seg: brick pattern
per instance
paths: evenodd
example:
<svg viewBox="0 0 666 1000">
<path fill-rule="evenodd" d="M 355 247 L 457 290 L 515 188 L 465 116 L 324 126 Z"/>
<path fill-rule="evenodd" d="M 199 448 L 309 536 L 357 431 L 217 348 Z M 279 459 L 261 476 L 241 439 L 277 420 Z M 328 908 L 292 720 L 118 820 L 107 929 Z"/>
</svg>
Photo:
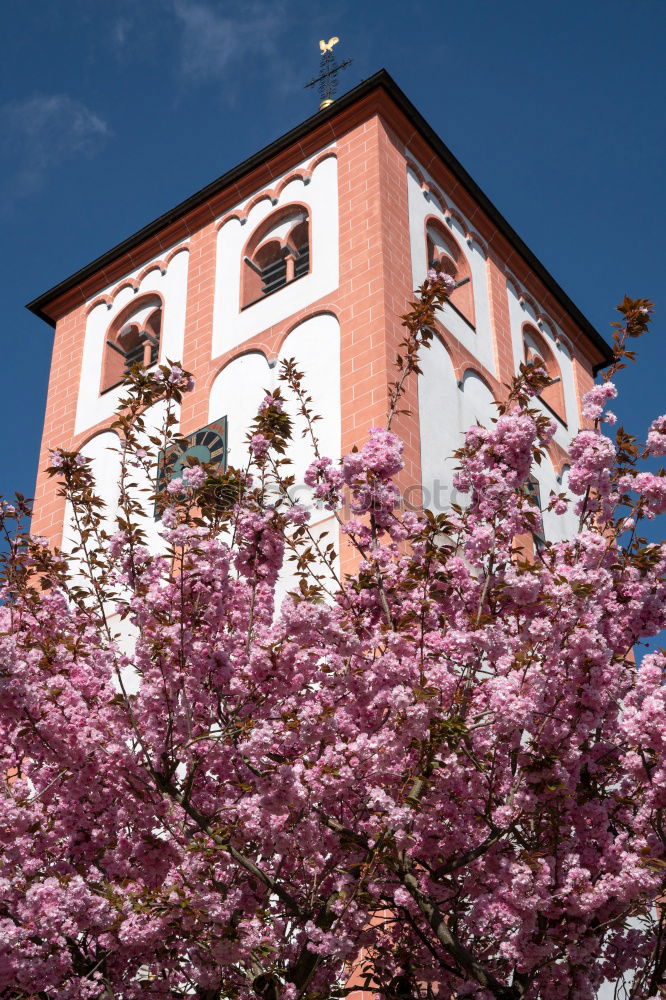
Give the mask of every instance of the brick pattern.
<svg viewBox="0 0 666 1000">
<path fill-rule="evenodd" d="M 508 293 L 504 271 L 502 264 L 492 252 L 487 259 L 488 289 L 496 368 L 498 379 L 501 384 L 507 384 L 515 373 L 509 309 Z"/>
<path fill-rule="evenodd" d="M 187 435 L 208 423 L 208 387 L 201 374 L 209 368 L 212 349 L 213 313 L 215 282 L 216 240 L 217 235 L 215 225 L 213 221 L 191 236 L 190 249 L 184 340 L 183 366 L 195 376 L 195 390 L 185 395 L 181 409 L 181 433 Z"/>
<path fill-rule="evenodd" d="M 348 134 L 339 144 L 340 264 L 339 315 L 341 330 L 341 392 L 343 453 L 362 443 L 370 427 L 386 425 L 389 396 L 388 384 L 395 375 L 393 364 L 403 332 L 400 317 L 406 310 L 412 292 L 406 171 L 403 151 L 381 117 L 376 116 Z M 420 455 L 417 388 L 414 381 L 409 387 L 401 408 L 409 408 L 411 416 L 398 415 L 392 427 L 405 441 L 405 465 L 399 485 L 404 488 L 420 481 Z M 352 569 L 355 555 L 343 539 L 340 557 L 342 572 Z"/>
<path fill-rule="evenodd" d="M 58 447 L 69 448 L 73 446 L 76 405 L 79 389 L 86 320 L 85 303 L 63 317 L 56 325 L 52 356 L 45 416 L 34 499 L 34 510 L 31 527 L 34 534 L 47 537 L 54 546 L 61 543 L 64 518 L 64 501 L 56 496 L 57 484 L 55 480 L 48 477 L 44 470 L 49 463 L 49 450 Z"/>
<path fill-rule="evenodd" d="M 584 356 L 579 350 L 575 350 L 573 356 L 573 366 L 575 393 L 579 411 L 579 421 L 581 427 L 593 427 L 593 422 L 582 416 L 582 401 L 583 395 L 591 389 L 594 382 L 594 378 L 588 362 Z"/>
</svg>

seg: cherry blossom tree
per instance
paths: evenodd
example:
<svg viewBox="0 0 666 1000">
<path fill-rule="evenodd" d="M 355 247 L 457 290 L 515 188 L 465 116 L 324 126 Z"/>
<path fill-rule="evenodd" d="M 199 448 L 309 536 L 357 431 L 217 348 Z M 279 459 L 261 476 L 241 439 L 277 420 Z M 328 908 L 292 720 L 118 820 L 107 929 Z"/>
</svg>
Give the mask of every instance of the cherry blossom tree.
<svg viewBox="0 0 666 1000">
<path fill-rule="evenodd" d="M 645 541 L 641 523 L 666 512 L 666 476 L 643 470 L 642 458 L 666 455 L 666 416 L 652 422 L 644 448 L 623 431 L 603 433 L 616 376 L 651 317 L 649 301 L 624 299 L 615 336 L 615 362 L 584 400 L 588 425 L 571 444 L 570 492 L 545 499 L 554 516 L 577 516 L 580 528 L 566 541 L 530 548 L 541 517 L 525 484 L 555 431 L 535 398 L 549 381 L 539 364 L 523 365 L 490 427 L 471 427 L 457 455 L 456 487 L 468 501 L 441 514 L 403 510 L 396 481 L 402 467 L 402 443 L 390 428 L 451 283 L 432 271 L 408 314 L 386 422 L 339 463 L 319 453 L 312 402 L 294 362 L 284 363 L 280 389 L 266 395 L 249 434 L 251 463 L 238 471 L 193 463 L 152 498 L 161 513 L 161 544 L 146 544 L 146 498 L 138 486 L 176 435 L 176 410 L 191 377 L 176 364 L 131 374 L 116 425 L 122 443 L 120 501 L 111 526 L 86 459 L 56 450 L 51 463 L 79 536 L 73 552 L 54 551 L 22 528 L 29 508 L 22 498 L 1 508 L 5 547 L 0 652 L 2 814 L 0 820 L 0 994 L 12 1000 L 133 1000 L 138 997 L 255 1000 L 338 997 L 363 988 L 389 1000 L 413 998 L 592 999 L 603 981 L 622 981 L 628 998 L 658 996 L 666 984 L 666 929 L 658 901 L 664 893 L 666 777 L 664 654 L 652 652 L 637 667 L 632 650 L 664 627 L 666 546 Z M 341 579 L 333 546 L 309 527 L 309 511 L 291 499 L 289 399 L 310 427 L 313 453 L 306 479 L 318 503 L 335 514 L 357 556 L 356 572 Z M 145 415 L 159 401 L 167 409 L 162 435 L 150 434 Z M 286 565 L 296 577 L 294 592 L 278 602 L 275 592 Z"/>
</svg>

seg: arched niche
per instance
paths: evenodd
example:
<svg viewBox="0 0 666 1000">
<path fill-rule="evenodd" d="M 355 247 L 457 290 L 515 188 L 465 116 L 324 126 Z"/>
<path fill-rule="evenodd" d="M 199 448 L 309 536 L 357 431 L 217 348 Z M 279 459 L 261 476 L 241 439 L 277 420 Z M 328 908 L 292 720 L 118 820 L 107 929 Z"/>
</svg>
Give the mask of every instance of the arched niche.
<svg viewBox="0 0 666 1000">
<path fill-rule="evenodd" d="M 463 432 L 476 423 L 489 428 L 493 418 L 497 415 L 497 410 L 494 404 L 494 398 L 491 390 L 483 378 L 475 371 L 468 369 L 464 374 L 461 381 L 460 388 L 462 398 L 461 415 L 461 428 Z"/>
<path fill-rule="evenodd" d="M 458 411 L 458 393 L 453 365 L 449 354 L 441 340 L 435 335 L 428 351 L 424 353 L 420 363 L 422 372 L 418 382 L 419 416 L 421 445 L 421 466 L 423 505 L 437 513 L 449 508 L 452 501 L 452 478 L 456 463 L 451 457 L 453 452 L 460 444 L 460 423 Z"/>
<path fill-rule="evenodd" d="M 314 430 L 317 437 L 321 454 L 329 456 L 335 461 L 340 457 L 341 447 L 340 356 L 340 329 L 338 319 L 331 314 L 320 314 L 305 320 L 292 329 L 283 342 L 278 355 L 279 361 L 293 357 L 304 376 L 304 390 L 312 397 L 311 410 L 323 419 L 314 423 Z M 310 436 L 306 431 L 305 421 L 297 412 L 296 400 L 287 396 L 287 409 L 294 422 L 294 432 L 290 456 L 293 462 L 292 471 L 298 483 L 302 483 L 305 470 L 314 457 Z"/>
<path fill-rule="evenodd" d="M 567 424 L 563 381 L 560 366 L 553 349 L 542 334 L 530 325 L 526 324 L 522 327 L 524 362 L 535 364 L 541 364 L 546 370 L 553 383 L 541 391 L 540 398 L 562 423 Z"/>
<path fill-rule="evenodd" d="M 264 354 L 260 352 L 254 351 L 240 355 L 227 364 L 216 377 L 211 387 L 209 398 L 209 422 L 227 416 L 227 453 L 229 465 L 242 469 L 247 463 L 249 457 L 246 439 L 249 428 L 266 391 L 272 389 L 274 375 Z"/>
<path fill-rule="evenodd" d="M 337 459 L 340 454 L 341 428 L 340 401 L 340 329 L 336 317 L 330 314 L 319 314 L 302 321 L 288 333 L 273 364 L 260 352 L 249 352 L 234 359 L 222 369 L 213 382 L 209 398 L 209 420 L 227 416 L 228 452 L 229 465 L 241 468 L 248 462 L 247 433 L 265 393 L 277 387 L 281 360 L 293 357 L 304 376 L 304 390 L 312 397 L 311 410 L 323 417 L 315 426 L 321 452 Z M 289 454 L 293 464 L 290 470 L 298 483 L 302 483 L 305 470 L 314 457 L 309 437 L 303 437 L 304 422 L 297 412 L 297 404 L 283 385 L 287 411 L 294 421 L 294 432 Z"/>
<path fill-rule="evenodd" d="M 103 526 L 110 533 L 115 532 L 115 519 L 118 511 L 120 470 L 121 466 L 120 443 L 117 434 L 111 431 L 105 431 L 94 436 L 81 447 L 80 452 L 89 462 L 95 481 L 95 493 L 104 502 L 103 517 Z M 67 501 L 64 522 L 62 548 L 66 551 L 71 551 L 80 541 L 71 504 Z"/>
<path fill-rule="evenodd" d="M 112 322 L 106 332 L 100 391 L 105 392 L 121 383 L 132 367 L 137 364 L 147 368 L 159 361 L 163 316 L 162 297 L 154 293 L 149 293 L 141 296 L 127 305 Z"/>
<path fill-rule="evenodd" d="M 458 285 L 449 296 L 448 301 L 463 317 L 471 327 L 475 328 L 474 293 L 471 269 L 466 255 L 449 229 L 437 219 L 429 218 L 426 224 L 427 261 L 429 268 L 442 271 L 454 278 Z"/>
</svg>

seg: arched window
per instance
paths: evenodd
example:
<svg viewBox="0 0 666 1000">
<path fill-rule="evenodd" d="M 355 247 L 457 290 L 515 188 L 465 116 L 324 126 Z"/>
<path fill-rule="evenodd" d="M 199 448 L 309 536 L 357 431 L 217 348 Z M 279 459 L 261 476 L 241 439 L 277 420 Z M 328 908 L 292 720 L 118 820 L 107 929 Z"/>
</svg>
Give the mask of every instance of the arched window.
<svg viewBox="0 0 666 1000">
<path fill-rule="evenodd" d="M 475 324 L 473 292 L 470 269 L 466 256 L 460 248 L 454 238 L 438 223 L 432 222 L 426 227 L 428 268 L 440 269 L 454 277 L 458 285 L 449 298 L 450 303 L 473 328 Z"/>
<path fill-rule="evenodd" d="M 527 497 L 534 506 L 538 512 L 538 525 L 532 533 L 532 540 L 536 552 L 540 551 L 545 546 L 545 540 L 541 516 L 541 495 L 539 483 L 537 479 L 534 475 L 530 475 L 523 488 Z"/>
<path fill-rule="evenodd" d="M 307 210 L 301 206 L 288 206 L 275 212 L 253 233 L 245 247 L 242 264 L 241 303 L 242 309 L 310 272 L 310 243 L 309 218 Z"/>
<path fill-rule="evenodd" d="M 566 413 L 561 373 L 558 363 L 552 350 L 541 335 L 531 325 L 523 328 L 523 340 L 524 358 L 527 363 L 541 364 L 545 369 L 554 383 L 543 390 L 539 397 L 561 422 L 566 423 Z"/>
<path fill-rule="evenodd" d="M 102 374 L 101 391 L 105 392 L 121 382 L 135 364 L 148 367 L 158 362 L 162 324 L 162 301 L 156 294 L 142 297 L 139 301 L 131 303 L 113 322 L 107 331 Z"/>
</svg>

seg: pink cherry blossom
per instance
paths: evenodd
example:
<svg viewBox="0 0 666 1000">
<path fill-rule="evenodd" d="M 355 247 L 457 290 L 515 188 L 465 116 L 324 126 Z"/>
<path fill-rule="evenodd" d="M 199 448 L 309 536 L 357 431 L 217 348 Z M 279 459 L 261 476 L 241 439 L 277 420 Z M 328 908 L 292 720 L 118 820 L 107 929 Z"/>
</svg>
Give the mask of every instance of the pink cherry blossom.
<svg viewBox="0 0 666 1000">
<path fill-rule="evenodd" d="M 650 426 L 647 439 L 647 450 L 649 454 L 659 457 L 666 455 L 666 414 L 654 420 Z"/>
<path fill-rule="evenodd" d="M 290 428 L 279 396 L 265 397 L 251 435 L 256 477 L 208 466 L 190 466 L 166 487 L 157 543 L 149 540 L 129 476 L 115 525 L 103 519 L 90 466 L 57 449 L 50 460 L 83 532 L 71 558 L 20 531 L 23 501 L 0 507 L 4 528 L 17 534 L 5 553 L 0 621 L 0 994 L 14 1000 L 188 1000 L 304 1000 L 337 995 L 348 981 L 387 999 L 467 996 L 483 1000 L 593 1000 L 605 979 L 643 1000 L 664 989 L 666 954 L 658 902 L 665 897 L 666 656 L 640 650 L 666 626 L 666 546 L 642 540 L 643 521 L 666 512 L 666 479 L 623 457 L 619 466 L 614 443 L 597 430 L 584 430 L 572 440 L 570 486 L 579 499 L 580 528 L 572 532 L 567 500 L 551 496 L 544 521 L 529 489 L 554 428 L 532 404 L 543 378 L 531 367 L 516 379 L 491 426 L 470 428 L 457 454 L 456 485 L 467 493 L 467 505 L 441 513 L 402 511 L 403 443 L 389 428 L 401 391 L 395 389 L 386 429 L 376 428 L 339 462 L 321 454 L 315 435 L 305 481 L 340 528 L 347 574 L 333 542 L 310 528 L 307 508 L 292 501 L 293 479 L 267 458 L 289 444 Z M 174 400 L 189 374 L 175 365 L 151 379 L 131 376 L 124 428 L 129 455 L 158 463 L 139 432 L 145 401 Z M 557 537 L 530 553 L 524 537 L 548 530 L 555 520 Z M 652 454 L 659 452 L 662 418 L 650 428 Z M 622 305 L 634 332 L 641 302 Z M 607 389 L 588 398 L 589 414 L 609 398 Z M 289 367 L 284 391 L 301 383 Z M 425 283 L 422 302 L 441 301 Z"/>
</svg>

